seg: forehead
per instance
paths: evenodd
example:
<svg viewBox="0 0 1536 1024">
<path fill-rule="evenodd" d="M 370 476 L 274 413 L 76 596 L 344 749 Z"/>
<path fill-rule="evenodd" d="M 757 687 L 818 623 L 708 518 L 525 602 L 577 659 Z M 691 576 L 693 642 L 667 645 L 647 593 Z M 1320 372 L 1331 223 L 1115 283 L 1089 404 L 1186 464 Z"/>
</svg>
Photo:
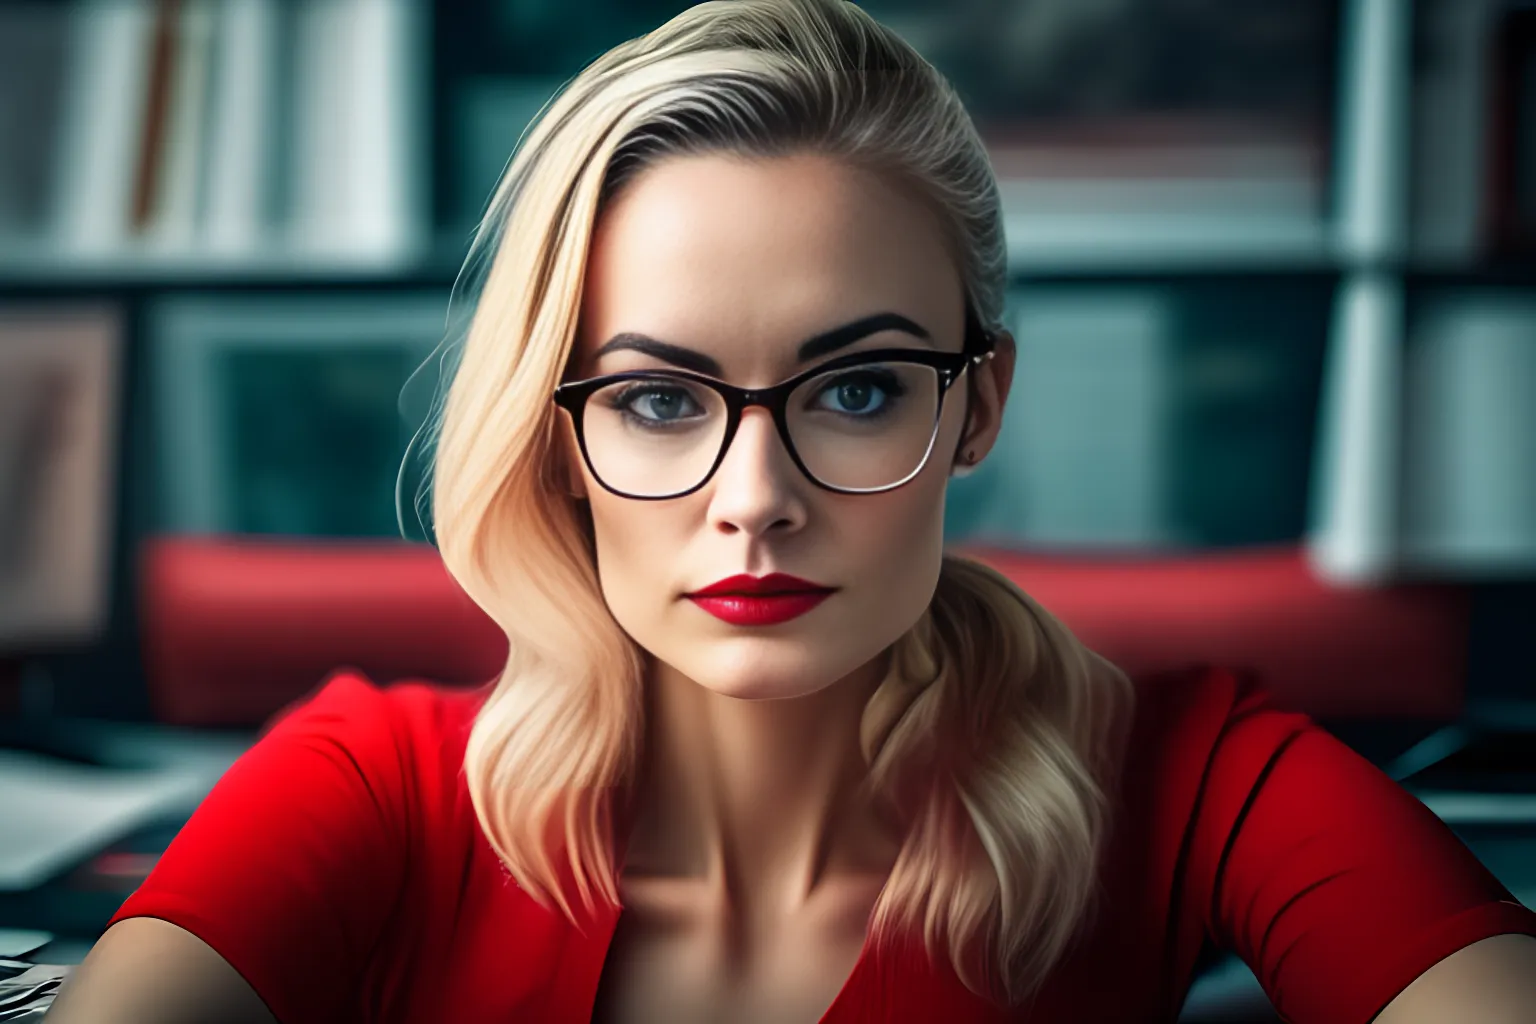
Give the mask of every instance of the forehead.
<svg viewBox="0 0 1536 1024">
<path fill-rule="evenodd" d="M 670 158 L 639 174 L 607 207 L 596 223 L 584 283 L 579 347 L 585 358 L 614 333 L 632 330 L 711 353 L 743 373 L 784 369 L 802 340 L 834 325 L 877 312 L 897 312 L 924 326 L 935 339 L 958 341 L 963 320 L 962 285 L 937 215 L 914 194 L 886 176 L 817 154 L 756 158 L 715 154 Z"/>
</svg>

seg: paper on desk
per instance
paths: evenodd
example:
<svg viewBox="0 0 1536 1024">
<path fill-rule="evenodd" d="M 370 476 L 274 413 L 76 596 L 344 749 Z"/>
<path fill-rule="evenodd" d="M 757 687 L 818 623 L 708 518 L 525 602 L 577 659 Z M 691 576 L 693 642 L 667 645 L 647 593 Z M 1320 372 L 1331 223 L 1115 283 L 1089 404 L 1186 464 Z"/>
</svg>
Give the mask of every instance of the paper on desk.
<svg viewBox="0 0 1536 1024">
<path fill-rule="evenodd" d="M 37 886 L 141 826 L 161 817 L 191 812 L 217 779 L 216 774 L 182 767 L 150 770 L 125 770 L 82 765 L 24 752 L 0 750 L 0 890 L 23 890 Z"/>
<path fill-rule="evenodd" d="M 0 958 L 19 957 L 35 951 L 50 942 L 55 937 L 50 932 L 28 929 L 16 929 L 0 927 Z"/>
</svg>

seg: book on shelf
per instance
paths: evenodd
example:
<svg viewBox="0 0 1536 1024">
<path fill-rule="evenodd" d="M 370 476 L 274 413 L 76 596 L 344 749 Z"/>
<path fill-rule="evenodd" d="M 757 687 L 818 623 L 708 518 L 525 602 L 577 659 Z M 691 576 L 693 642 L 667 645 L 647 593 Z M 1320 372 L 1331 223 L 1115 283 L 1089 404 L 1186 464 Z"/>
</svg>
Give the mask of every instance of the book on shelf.
<svg viewBox="0 0 1536 1024">
<path fill-rule="evenodd" d="M 374 266 L 413 257 L 427 238 L 423 143 L 425 6 L 418 0 L 75 0 L 54 5 L 0 7 L 0 59 L 13 50 L 27 59 L 0 70 L 0 115 L 24 130 L 0 137 L 0 263 L 65 262 L 165 256 L 269 263 L 274 256 L 317 257 Z M 55 115 L 20 117 L 27 98 L 55 95 Z M 33 59 L 36 52 L 56 52 L 57 60 Z"/>
<path fill-rule="evenodd" d="M 138 154 L 153 44 L 154 8 L 144 1 L 57 6 L 58 17 L 68 18 L 70 32 L 68 98 L 62 128 L 62 146 L 55 177 L 53 227 L 48 245 L 74 254 L 99 255 L 120 250 L 128 244 Z"/>
<path fill-rule="evenodd" d="M 205 236 L 208 247 L 215 252 L 241 252 L 260 248 L 270 241 L 269 228 L 275 214 L 276 190 L 270 185 L 277 173 L 270 143 L 276 128 L 279 46 L 277 0 L 225 0 L 222 16 L 216 21 L 213 44 L 214 59 L 211 83 L 208 156 L 205 186 Z"/>
<path fill-rule="evenodd" d="M 204 132 L 211 41 L 215 9 L 205 0 L 158 0 L 143 129 L 141 134 L 130 229 L 154 247 L 186 250 L 196 242 L 202 180 L 201 165 L 205 157 Z"/>
<path fill-rule="evenodd" d="M 412 164 L 422 145 L 409 132 L 410 113 L 418 101 L 410 85 L 422 77 L 413 55 L 418 32 L 411 3 L 391 2 L 306 3 L 295 10 L 297 37 L 294 55 L 295 89 L 304 102 L 296 104 L 291 227 L 294 245 L 321 251 L 399 252 L 419 242 L 413 221 L 400 212 L 411 207 L 417 189 Z"/>
</svg>

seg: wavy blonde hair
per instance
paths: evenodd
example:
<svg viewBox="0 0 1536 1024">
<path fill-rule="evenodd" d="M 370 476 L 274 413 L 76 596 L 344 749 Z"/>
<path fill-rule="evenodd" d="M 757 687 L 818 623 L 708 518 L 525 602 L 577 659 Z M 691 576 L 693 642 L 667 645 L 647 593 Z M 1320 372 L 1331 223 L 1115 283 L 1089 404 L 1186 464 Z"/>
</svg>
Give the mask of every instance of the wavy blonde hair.
<svg viewBox="0 0 1536 1024">
<path fill-rule="evenodd" d="M 563 455 L 552 392 L 569 367 L 593 222 L 618 189 L 653 162 L 672 155 L 720 152 L 763 157 L 814 150 L 914 184 L 946 224 L 971 308 L 984 327 L 995 330 L 1002 316 L 1006 263 L 998 194 L 984 145 L 947 80 L 895 35 L 845 0 L 717 0 L 692 7 L 654 31 L 611 49 L 565 85 L 520 139 L 474 240 L 466 268 L 478 274 L 478 296 L 450 378 L 425 426 L 434 452 L 418 503 L 429 493 L 436 541 L 449 572 L 510 639 L 509 656 L 472 728 L 463 770 L 484 833 L 514 879 L 545 907 L 556 905 L 577 926 L 599 898 L 618 904 L 617 806 L 635 776 L 643 727 L 643 653 L 612 617 L 600 592 L 589 510 L 557 485 Z M 1001 1003 L 1017 1003 L 1032 995 L 1094 910 L 1101 853 L 1110 827 L 1110 790 L 1133 696 L 1129 682 L 1002 574 L 947 552 L 929 609 L 889 650 L 889 671 L 866 709 L 861 733 L 871 789 L 902 816 L 906 839 L 869 922 L 874 943 L 919 932 L 931 954 L 942 947 L 968 987 Z"/>
</svg>

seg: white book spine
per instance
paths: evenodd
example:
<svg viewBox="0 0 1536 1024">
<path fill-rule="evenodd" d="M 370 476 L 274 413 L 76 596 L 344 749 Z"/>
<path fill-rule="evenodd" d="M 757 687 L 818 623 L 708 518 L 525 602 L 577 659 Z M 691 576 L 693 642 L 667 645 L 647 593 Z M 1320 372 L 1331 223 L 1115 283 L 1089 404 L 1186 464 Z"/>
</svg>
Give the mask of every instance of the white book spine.
<svg viewBox="0 0 1536 1024">
<path fill-rule="evenodd" d="M 419 5 L 412 0 L 319 0 L 301 8 L 296 110 L 296 166 L 293 217 L 296 243 L 308 250 L 387 260 L 406 255 L 420 239 L 415 166 L 421 154 L 417 112 L 422 67 L 417 56 Z"/>
<path fill-rule="evenodd" d="M 346 0 L 311 0 L 293 10 L 296 19 L 294 81 L 291 97 L 292 165 L 289 215 L 292 247 L 305 251 L 325 251 L 345 245 L 337 172 L 344 148 L 343 117 L 339 95 L 343 67 L 353 59 L 353 43 L 345 32 Z"/>
<path fill-rule="evenodd" d="M 60 182 L 53 218 L 55 238 L 63 251 L 84 254 L 110 254 L 121 250 L 128 240 L 131 203 L 143 126 L 154 13 L 147 0 L 85 0 L 73 11 L 72 78 L 66 96 L 65 130 L 61 131 L 59 160 Z"/>
<path fill-rule="evenodd" d="M 273 0 L 227 0 L 219 7 L 213 52 L 215 56 L 211 79 L 211 106 L 205 235 L 208 248 L 216 253 L 246 253 L 262 249 L 268 225 L 263 202 L 266 175 L 272 171 L 273 100 L 276 35 L 276 13 Z"/>
<path fill-rule="evenodd" d="M 421 67 L 413 57 L 420 33 L 414 30 L 418 6 L 411 0 L 354 0 L 353 29 L 358 40 L 349 92 L 350 123 L 346 193 L 350 203 L 349 218 L 355 238 L 362 247 L 391 255 L 405 255 L 417 241 L 413 166 L 424 149 L 415 132 L 416 92 L 422 81 Z"/>
</svg>

